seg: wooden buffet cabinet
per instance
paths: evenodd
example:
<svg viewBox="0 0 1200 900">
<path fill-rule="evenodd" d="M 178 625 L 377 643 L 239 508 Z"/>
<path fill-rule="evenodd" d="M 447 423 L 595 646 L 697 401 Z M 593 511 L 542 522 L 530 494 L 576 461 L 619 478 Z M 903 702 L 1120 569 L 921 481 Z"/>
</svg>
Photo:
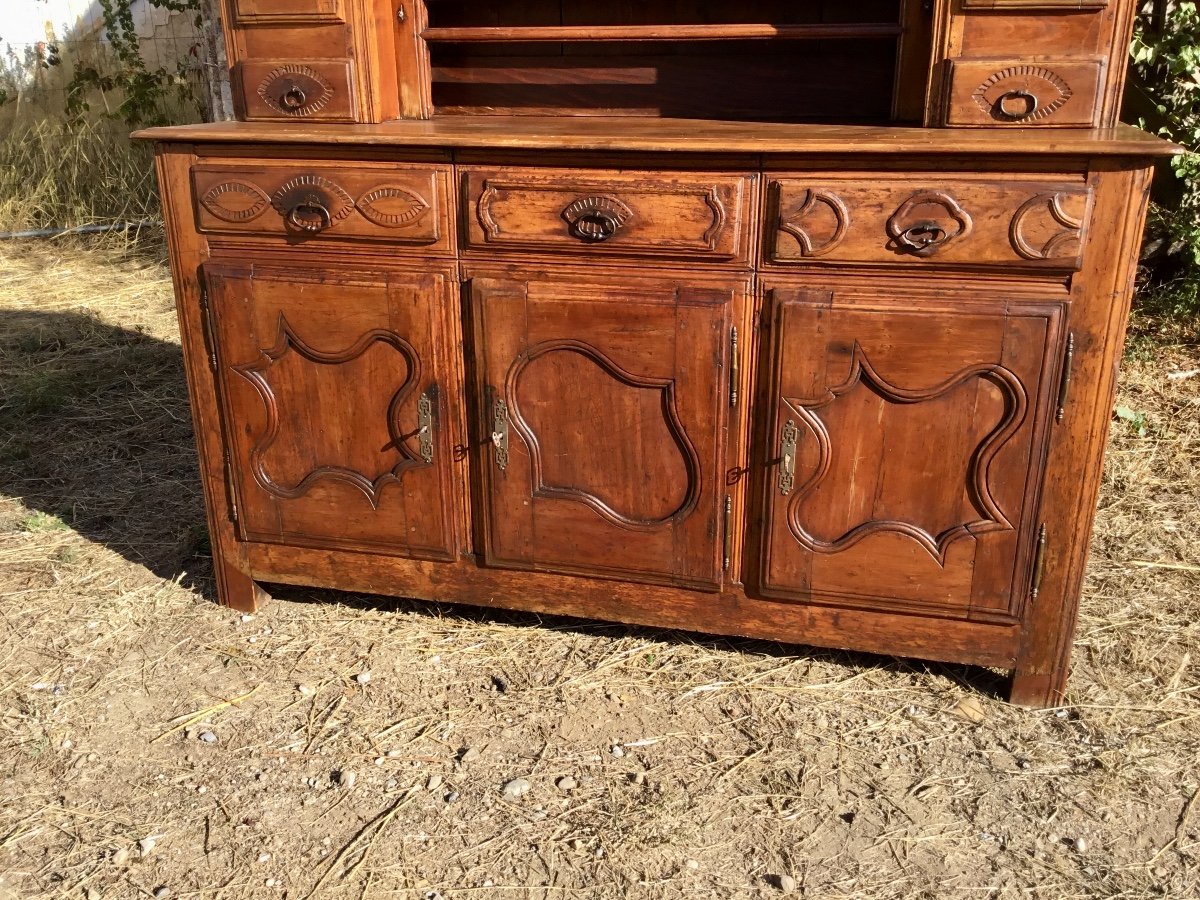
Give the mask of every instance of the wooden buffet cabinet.
<svg viewBox="0 0 1200 900">
<path fill-rule="evenodd" d="M 253 611 L 271 581 L 506 607 L 1012 669 L 1012 701 L 1054 705 L 1062 697 L 1152 164 L 1176 148 L 1116 121 L 1133 10 L 1130 0 L 852 0 L 848 3 L 585 2 L 562 0 L 485 4 L 450 0 L 225 0 L 226 34 L 242 122 L 150 130 L 158 160 L 220 597 L 228 606 Z"/>
</svg>

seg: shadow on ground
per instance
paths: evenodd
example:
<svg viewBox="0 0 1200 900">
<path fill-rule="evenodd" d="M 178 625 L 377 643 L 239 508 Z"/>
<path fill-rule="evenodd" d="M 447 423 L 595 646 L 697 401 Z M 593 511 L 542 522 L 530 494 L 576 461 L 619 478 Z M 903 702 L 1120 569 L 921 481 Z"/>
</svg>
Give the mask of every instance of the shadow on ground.
<svg viewBox="0 0 1200 900">
<path fill-rule="evenodd" d="M 26 511 L 0 525 L 9 529 L 68 527 L 165 579 L 176 580 L 210 600 L 216 600 L 180 346 L 136 331 L 108 325 L 87 314 L 7 310 L 0 313 L 0 494 L 20 499 Z M 352 608 L 399 610 L 439 617 L 451 616 L 473 622 L 503 622 L 520 627 L 545 626 L 593 635 L 641 633 L 653 639 L 687 641 L 714 649 L 786 657 L 797 656 L 797 648 L 769 642 L 718 638 L 469 607 L 273 585 L 271 592 L 279 598 L 302 602 L 339 602 Z M 809 658 L 839 663 L 854 671 L 879 667 L 916 673 L 935 671 L 979 692 L 1003 695 L 1004 678 L 981 668 L 913 662 L 839 651 L 801 650 Z"/>
</svg>

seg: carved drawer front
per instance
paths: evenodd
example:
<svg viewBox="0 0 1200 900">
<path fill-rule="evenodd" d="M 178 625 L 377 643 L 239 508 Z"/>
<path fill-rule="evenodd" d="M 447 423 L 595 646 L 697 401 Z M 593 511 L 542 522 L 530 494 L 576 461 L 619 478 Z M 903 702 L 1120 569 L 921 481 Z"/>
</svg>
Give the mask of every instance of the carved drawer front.
<svg viewBox="0 0 1200 900">
<path fill-rule="evenodd" d="M 473 249 L 504 251 L 535 250 L 600 255 L 619 254 L 746 261 L 749 231 L 746 207 L 749 203 L 751 178 L 726 174 L 696 173 L 632 173 L 544 169 L 473 169 L 466 171 L 464 211 L 468 244 Z"/>
<path fill-rule="evenodd" d="M 286 236 L 290 239 L 323 238 L 372 239 L 419 246 L 428 250 L 450 250 L 452 233 L 450 171 L 448 166 L 391 163 L 346 165 L 341 163 L 295 161 L 275 163 L 207 161 L 193 166 L 192 173 L 198 227 L 202 232 Z"/>
<path fill-rule="evenodd" d="M 1095 125 L 1099 104 L 1099 95 L 1102 84 L 1103 62 L 1099 59 L 1030 61 L 985 59 L 956 59 L 949 62 L 945 121 L 950 126 L 1046 126 L 1085 127 Z"/>
<path fill-rule="evenodd" d="M 862 263 L 917 266 L 956 265 L 996 265 L 1078 270 L 1091 203 L 1091 190 L 1081 177 L 1018 175 L 1003 181 L 927 175 L 877 180 L 860 172 L 780 178 L 771 182 L 766 251 L 769 262 L 781 264 Z"/>
<path fill-rule="evenodd" d="M 274 121 L 289 120 L 319 122 L 351 123 L 356 120 L 351 59 L 334 59 L 280 60 L 244 60 L 237 65 L 237 81 L 243 103 L 244 117 L 247 121 Z"/>
<path fill-rule="evenodd" d="M 1009 623 L 1016 622 L 1035 589 L 1040 528 L 1038 506 L 1046 448 L 1055 420 L 1056 392 L 1064 373 L 1063 292 L 1062 299 L 1009 305 L 981 288 L 925 297 L 897 280 L 877 287 L 829 290 L 778 288 L 770 293 L 773 347 L 768 375 L 770 430 L 757 455 L 764 476 L 761 593 L 773 598 Z"/>
</svg>

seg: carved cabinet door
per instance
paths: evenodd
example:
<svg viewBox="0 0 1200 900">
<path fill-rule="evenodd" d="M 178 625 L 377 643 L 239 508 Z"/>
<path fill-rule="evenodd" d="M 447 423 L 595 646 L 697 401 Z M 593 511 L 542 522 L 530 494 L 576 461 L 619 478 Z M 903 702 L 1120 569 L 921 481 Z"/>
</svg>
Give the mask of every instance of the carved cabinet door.
<svg viewBox="0 0 1200 900">
<path fill-rule="evenodd" d="M 1000 301 L 965 289 L 943 297 L 904 297 L 899 286 L 886 302 L 877 299 L 884 290 L 775 290 L 771 295 L 773 357 L 769 362 L 764 443 L 759 452 L 766 465 L 760 589 L 767 597 L 1003 622 L 1014 622 L 1029 591 L 1038 548 L 1037 504 L 1061 361 L 1062 302 Z"/>
<path fill-rule="evenodd" d="M 357 549 L 430 559 L 452 559 L 456 551 L 452 478 L 456 392 L 445 361 L 444 335 L 453 331 L 444 321 L 454 301 L 456 284 L 441 273 L 334 272 L 225 262 L 204 265 L 208 312 L 229 453 L 229 480 L 240 534 L 246 539 Z"/>
<path fill-rule="evenodd" d="M 736 286 L 697 287 L 629 278 L 612 283 L 551 278 L 526 281 L 477 278 L 471 282 L 479 399 L 484 555 L 487 564 L 712 589 L 719 587 L 723 455 L 728 397 L 725 387 L 726 338 Z"/>
</svg>

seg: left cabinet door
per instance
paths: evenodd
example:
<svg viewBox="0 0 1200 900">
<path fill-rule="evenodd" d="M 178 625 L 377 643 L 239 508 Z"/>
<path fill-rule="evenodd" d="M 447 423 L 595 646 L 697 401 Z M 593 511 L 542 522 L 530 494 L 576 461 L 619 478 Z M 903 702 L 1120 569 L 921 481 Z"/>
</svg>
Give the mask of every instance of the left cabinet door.
<svg viewBox="0 0 1200 900">
<path fill-rule="evenodd" d="M 356 549 L 438 560 L 454 559 L 457 549 L 453 450 L 459 395 L 446 354 L 446 335 L 452 333 L 457 284 L 441 272 L 357 272 L 349 274 L 243 263 L 205 263 L 208 319 L 225 425 L 231 489 L 241 536 L 248 540 Z"/>
</svg>

